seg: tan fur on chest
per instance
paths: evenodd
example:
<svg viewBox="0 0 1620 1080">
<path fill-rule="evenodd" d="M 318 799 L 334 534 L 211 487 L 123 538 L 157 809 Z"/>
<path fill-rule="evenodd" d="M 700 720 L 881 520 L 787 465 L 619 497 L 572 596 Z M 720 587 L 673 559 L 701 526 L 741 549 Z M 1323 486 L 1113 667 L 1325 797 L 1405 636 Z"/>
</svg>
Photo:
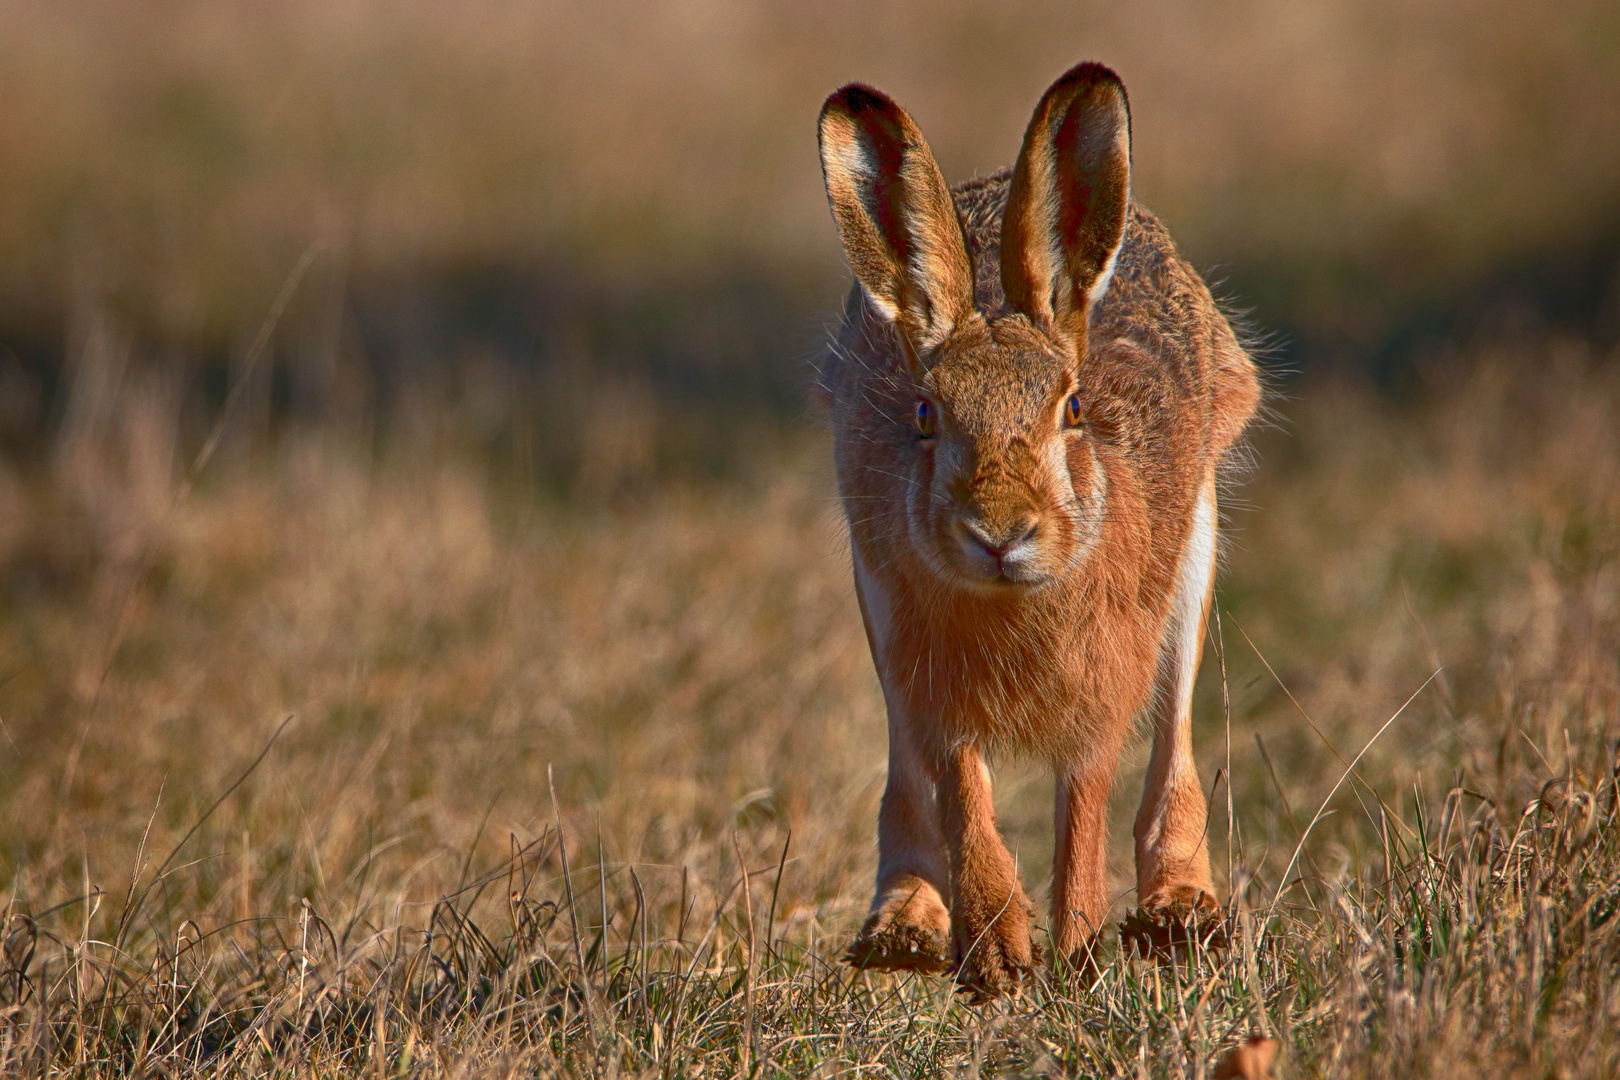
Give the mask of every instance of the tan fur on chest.
<svg viewBox="0 0 1620 1080">
<path fill-rule="evenodd" d="M 895 506 L 898 494 L 882 467 L 853 470 L 875 482 L 849 486 L 852 538 L 873 584 L 886 597 L 887 623 L 874 634 L 874 654 L 886 683 L 899 689 L 928 737 L 946 744 L 973 738 L 996 750 L 1028 751 L 1054 760 L 1084 757 L 1089 746 L 1131 722 L 1150 692 L 1153 666 L 1168 609 L 1174 565 L 1154 557 L 1149 538 L 1156 525 L 1141 478 L 1105 451 L 1097 455 L 1107 493 L 1107 514 L 1081 570 L 1034 593 L 1011 596 L 964 594 L 942 588 L 933 570 L 909 548 L 891 541 L 906 528 Z M 1179 549 L 1177 537 L 1159 537 Z"/>
</svg>

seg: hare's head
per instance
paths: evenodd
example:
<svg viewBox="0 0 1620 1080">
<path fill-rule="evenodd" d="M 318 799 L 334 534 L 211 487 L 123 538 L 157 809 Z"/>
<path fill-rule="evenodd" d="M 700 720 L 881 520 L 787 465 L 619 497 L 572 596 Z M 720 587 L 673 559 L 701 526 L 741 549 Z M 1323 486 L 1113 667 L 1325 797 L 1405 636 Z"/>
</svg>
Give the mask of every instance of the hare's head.
<svg viewBox="0 0 1620 1080">
<path fill-rule="evenodd" d="M 1129 202 L 1129 114 L 1124 89 L 1114 72 L 1093 63 L 1073 68 L 1047 91 L 1033 114 L 1012 179 L 1001 229 L 1000 276 L 1005 303 L 988 311 L 974 305 L 974 265 L 949 192 L 931 153 L 911 118 L 882 93 L 855 84 L 830 96 L 820 115 L 820 148 L 827 191 L 846 254 L 872 309 L 892 326 L 904 358 L 894 377 L 909 382 L 887 420 L 908 433 L 910 450 L 904 453 L 909 541 L 938 572 L 956 582 L 981 587 L 1039 586 L 1082 560 L 1101 524 L 1107 493 L 1087 426 L 1088 406 L 1079 375 L 1086 356 L 1089 313 L 1104 293 L 1124 235 Z"/>
</svg>

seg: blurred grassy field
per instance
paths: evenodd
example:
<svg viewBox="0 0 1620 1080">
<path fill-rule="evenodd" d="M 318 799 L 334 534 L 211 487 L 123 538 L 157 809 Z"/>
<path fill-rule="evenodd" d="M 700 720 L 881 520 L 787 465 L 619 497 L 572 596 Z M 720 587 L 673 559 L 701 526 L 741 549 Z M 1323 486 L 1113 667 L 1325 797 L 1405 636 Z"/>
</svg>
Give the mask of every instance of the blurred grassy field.
<svg viewBox="0 0 1620 1080">
<path fill-rule="evenodd" d="M 0 1074 L 77 1076 L 940 1075 L 1208 1076 L 1216 1056 L 1252 1032 L 1280 1038 L 1286 1076 L 1613 1077 L 1620 1065 L 1620 830 L 1616 826 L 1620 651 L 1620 22 L 1603 3 L 1044 4 L 596 5 L 265 3 L 0 2 L 0 879 Z M 916 114 L 952 180 L 1004 164 L 1046 82 L 1084 55 L 1114 63 L 1132 88 L 1138 193 L 1307 373 L 1275 385 L 1252 476 L 1226 495 L 1227 561 L 1195 710 L 1219 882 L 1231 901 L 1233 948 L 1159 965 L 1106 948 L 1098 975 L 1045 974 L 1022 999 L 983 1011 L 955 1004 L 948 981 L 850 975 L 837 961 L 868 902 L 886 749 L 882 705 L 855 608 L 824 430 L 800 389 L 845 279 L 819 187 L 811 118 L 827 90 L 856 77 L 886 88 Z M 1038 762 L 997 763 L 1000 819 L 1039 902 L 1050 865 L 1050 786 Z M 1135 747 L 1114 799 L 1115 915 L 1132 906 L 1129 825 L 1147 749 Z M 1542 263 L 1561 270 L 1521 295 L 1497 286 Z M 1400 378 L 1368 374 L 1393 354 Z"/>
</svg>

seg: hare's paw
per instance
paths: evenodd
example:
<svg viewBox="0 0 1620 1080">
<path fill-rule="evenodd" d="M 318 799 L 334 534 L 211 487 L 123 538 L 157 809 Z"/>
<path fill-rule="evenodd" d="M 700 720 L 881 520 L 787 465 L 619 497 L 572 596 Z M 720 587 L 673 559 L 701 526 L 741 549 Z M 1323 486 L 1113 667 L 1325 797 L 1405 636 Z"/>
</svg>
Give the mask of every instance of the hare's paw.
<svg viewBox="0 0 1620 1080">
<path fill-rule="evenodd" d="M 1202 949 L 1225 949 L 1230 941 L 1228 922 L 1211 893 L 1202 888 L 1187 886 L 1157 891 L 1147 897 L 1139 908 L 1127 915 L 1120 927 L 1122 945 L 1143 955 L 1169 956 L 1186 949 L 1196 942 Z"/>
<path fill-rule="evenodd" d="M 913 970 L 936 975 L 949 967 L 950 933 L 950 916 L 937 890 L 921 878 L 908 878 L 885 889 L 856 938 L 844 955 L 844 961 L 857 968 L 883 970 Z"/>
<path fill-rule="evenodd" d="M 1021 891 L 992 922 L 959 914 L 954 931 L 956 977 L 960 991 L 969 995 L 969 1003 L 977 1005 L 1005 994 L 1017 994 L 1040 959 L 1030 935 L 1031 910 Z"/>
<path fill-rule="evenodd" d="M 1213 894 L 1208 888 L 1194 884 L 1168 885 L 1155 889 L 1142 899 L 1139 911 L 1161 913 L 1167 917 L 1182 919 L 1194 916 L 1206 916 L 1218 912 L 1219 906 Z"/>
</svg>

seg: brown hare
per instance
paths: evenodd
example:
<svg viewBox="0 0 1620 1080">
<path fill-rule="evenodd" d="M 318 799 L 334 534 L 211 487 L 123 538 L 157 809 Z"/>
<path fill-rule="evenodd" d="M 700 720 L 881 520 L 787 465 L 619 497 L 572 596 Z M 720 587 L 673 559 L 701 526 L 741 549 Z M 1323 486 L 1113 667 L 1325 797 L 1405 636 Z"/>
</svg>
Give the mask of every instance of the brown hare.
<svg viewBox="0 0 1620 1080">
<path fill-rule="evenodd" d="M 1130 198 L 1130 122 L 1125 88 L 1111 69 L 1088 62 L 1054 82 L 1036 107 L 1014 169 L 949 189 L 917 126 L 890 98 L 856 84 L 832 94 L 819 116 L 820 153 L 832 214 L 857 282 L 821 378 L 833 407 L 837 477 L 851 532 L 856 592 L 889 714 L 889 773 L 880 813 L 877 887 L 870 914 L 847 958 L 860 967 L 956 971 L 960 984 L 980 998 L 1015 989 L 1033 962 L 1030 906 L 996 825 L 985 755 L 1003 749 L 1044 754 L 1056 769 L 1056 850 L 1050 931 L 1058 958 L 1083 959 L 1109 908 L 1104 812 L 1118 757 L 1138 715 L 1152 720 L 1152 756 L 1135 829 L 1138 903 L 1148 912 L 1195 913 L 1215 907 L 1207 850 L 1205 797 L 1191 751 L 1190 708 L 1216 566 L 1216 472 L 1258 405 L 1256 369 L 1197 273 L 1180 257 L 1160 222 Z"/>
</svg>

